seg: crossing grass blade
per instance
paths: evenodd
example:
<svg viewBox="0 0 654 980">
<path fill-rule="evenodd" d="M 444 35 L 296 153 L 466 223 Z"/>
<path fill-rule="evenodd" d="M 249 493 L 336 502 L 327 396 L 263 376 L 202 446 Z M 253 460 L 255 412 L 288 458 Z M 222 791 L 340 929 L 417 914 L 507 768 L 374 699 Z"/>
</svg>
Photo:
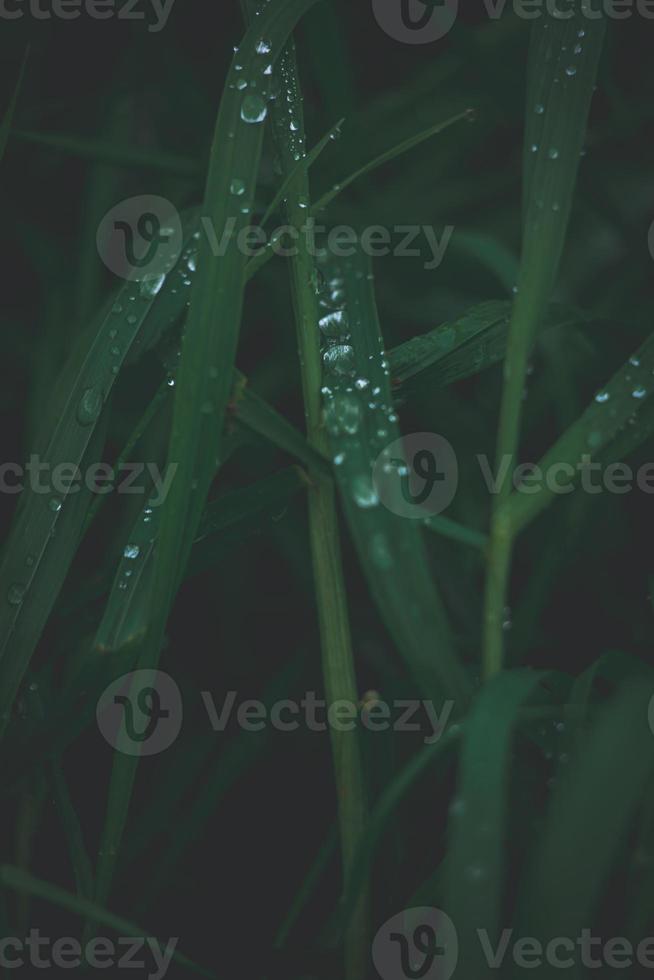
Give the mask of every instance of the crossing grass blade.
<svg viewBox="0 0 654 980">
<path fill-rule="evenodd" d="M 536 332 L 551 298 L 566 237 L 583 143 L 606 27 L 605 16 L 589 20 L 583 9 L 583 0 L 575 0 L 565 20 L 548 13 L 533 22 L 529 54 L 523 180 L 523 238 L 520 271 L 507 348 L 496 453 L 498 462 L 506 457 L 515 461 L 519 445 L 524 387 L 529 358 Z M 513 542 L 502 510 L 511 487 L 505 486 L 494 502 L 484 614 L 484 670 L 487 677 L 501 669 L 503 658 L 502 612 L 505 607 Z"/>
<path fill-rule="evenodd" d="M 388 354 L 393 382 L 399 397 L 410 397 L 414 391 L 447 385 L 475 375 L 502 361 L 506 353 L 512 304 L 504 301 L 489 301 L 474 307 L 454 322 L 442 324 L 426 334 L 417 336 L 391 349 Z M 540 329 L 544 331 L 556 328 L 562 329 L 587 323 L 590 318 L 584 311 L 553 304 L 548 310 Z"/>
<path fill-rule="evenodd" d="M 82 916 L 117 933 L 122 937 L 148 937 L 147 931 L 122 918 L 111 913 L 85 898 L 73 895 L 58 887 L 40 879 L 18 868 L 5 864 L 0 867 L 0 884 L 22 895 L 30 896 L 52 904 L 73 914 Z M 172 959 L 182 968 L 195 974 L 215 980 L 216 974 L 194 963 L 182 954 L 173 951 Z M 160 950 L 165 950 L 164 945 L 160 943 Z"/>
<path fill-rule="evenodd" d="M 263 96 L 237 89 L 239 78 L 256 80 L 265 94 L 268 90 L 267 68 L 277 60 L 294 26 L 316 0 L 273 0 L 256 20 L 234 56 L 222 98 L 213 140 L 202 213 L 219 235 L 231 227 L 233 232 L 224 256 L 213 255 L 206 237 L 201 240 L 176 389 L 168 463 L 177 467 L 175 479 L 162 510 L 160 538 L 154 565 L 150 620 L 139 663 L 143 667 L 155 668 L 158 662 L 168 616 L 220 456 L 224 418 L 230 396 L 246 279 L 246 259 L 237 245 L 238 232 L 248 224 L 248 210 L 252 207 L 263 142 L 263 121 L 269 109 Z M 105 904 L 109 893 L 127 815 L 139 757 L 117 758 L 113 772 L 96 878 L 98 903 Z"/>
<path fill-rule="evenodd" d="M 336 324 L 341 334 L 325 345 L 323 382 L 325 422 L 346 518 L 371 592 L 381 616 L 421 691 L 431 697 L 451 697 L 462 712 L 470 692 L 470 684 L 457 658 L 446 613 L 428 567 L 424 544 L 417 522 L 400 517 L 381 504 L 372 476 L 375 462 L 382 457 L 388 465 L 397 465 L 383 455 L 401 436 L 392 403 L 390 374 L 378 321 L 370 263 L 360 250 L 349 260 L 327 259 L 322 271 L 326 281 L 326 295 L 343 292 L 342 313 L 326 313 L 329 325 Z"/>
<path fill-rule="evenodd" d="M 64 830 L 71 862 L 74 874 L 77 896 L 91 900 L 93 892 L 93 876 L 92 867 L 83 837 L 83 832 L 68 789 L 64 774 L 59 763 L 55 763 L 52 768 L 52 779 L 55 796 L 55 801 L 59 817 Z"/>
<path fill-rule="evenodd" d="M 562 490 L 579 482 L 584 464 L 597 466 L 596 459 L 601 458 L 605 462 L 623 453 L 632 451 L 652 433 L 652 375 L 654 371 L 654 336 L 651 336 L 596 395 L 581 417 L 559 439 L 540 462 L 539 467 L 543 473 L 550 472 L 554 466 L 558 467 L 557 484 Z M 527 494 L 515 491 L 508 500 L 505 509 L 507 522 L 512 534 L 517 534 L 538 516 L 558 495 L 550 481 L 542 481 Z"/>
</svg>

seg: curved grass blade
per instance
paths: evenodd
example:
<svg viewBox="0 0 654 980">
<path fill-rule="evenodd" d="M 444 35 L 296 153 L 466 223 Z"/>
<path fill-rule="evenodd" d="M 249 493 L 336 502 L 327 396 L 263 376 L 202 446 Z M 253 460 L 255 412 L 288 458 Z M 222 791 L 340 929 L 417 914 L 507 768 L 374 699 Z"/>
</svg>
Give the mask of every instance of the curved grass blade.
<svg viewBox="0 0 654 980">
<path fill-rule="evenodd" d="M 342 309 L 326 312 L 321 325 L 331 333 L 324 351 L 324 413 L 337 479 L 346 516 L 368 584 L 381 615 L 409 669 L 425 695 L 452 697 L 461 712 L 471 689 L 465 673 L 456 657 L 446 615 L 428 567 L 424 544 L 416 522 L 398 516 L 381 503 L 373 482 L 373 467 L 378 458 L 389 465 L 397 465 L 383 455 L 401 437 L 392 404 L 389 371 L 379 327 L 369 260 L 358 249 L 355 257 L 347 260 L 326 259 L 323 271 L 327 284 L 325 297 L 344 296 L 336 302 Z"/>
<path fill-rule="evenodd" d="M 585 0 L 574 0 L 565 20 L 548 13 L 533 22 L 529 57 L 524 162 L 523 240 L 519 280 L 509 335 L 497 444 L 497 459 L 515 459 L 518 451 L 524 387 L 532 344 L 553 289 L 567 232 L 577 174 L 606 26 L 605 15 L 589 20 L 582 8 Z M 511 488 L 506 485 L 496 499 L 492 522 L 484 619 L 484 669 L 487 677 L 502 668 L 504 642 L 502 620 L 511 563 L 512 541 L 502 509 Z"/>
<path fill-rule="evenodd" d="M 504 888 L 504 856 L 507 833 L 509 774 L 511 766 L 511 737 L 518 718 L 518 710 L 534 691 L 543 675 L 526 670 L 505 673 L 486 686 L 476 700 L 467 716 L 461 751 L 457 792 L 449 824 L 449 845 L 446 859 L 444 908 L 455 923 L 460 942 L 459 967 L 466 976 L 483 976 L 486 968 L 483 950 L 478 938 L 478 930 L 486 930 L 493 944 L 498 937 Z"/>
<path fill-rule="evenodd" d="M 637 809 L 654 768 L 654 743 L 648 724 L 648 705 L 652 689 L 640 681 L 628 679 L 609 703 L 603 707 L 592 729 L 579 740 L 575 754 L 558 773 L 545 825 L 522 890 L 519 920 L 520 934 L 534 936 L 544 944 L 553 937 L 576 937 L 591 926 L 610 873 L 623 849 Z M 607 805 L 607 788 L 619 805 Z"/>
<path fill-rule="evenodd" d="M 111 913 L 85 898 L 75 896 L 70 893 L 17 868 L 10 865 L 1 865 L 0 870 L 0 884 L 22 895 L 35 897 L 73 914 L 77 914 L 106 927 L 125 937 L 148 937 L 147 931 L 122 918 Z M 180 953 L 173 951 L 172 958 L 179 966 L 196 974 L 214 980 L 216 976 L 213 972 L 199 966 Z M 160 951 L 164 953 L 165 947 L 160 943 Z"/>
<path fill-rule="evenodd" d="M 229 244 L 223 256 L 212 256 L 208 241 L 202 240 L 182 351 L 167 464 L 177 467 L 175 479 L 162 510 L 160 537 L 154 567 L 149 628 L 138 665 L 155 669 L 158 662 L 166 623 L 220 456 L 224 418 L 230 396 L 246 279 L 245 258 L 235 239 L 247 223 L 258 174 L 263 140 L 263 123 L 269 108 L 263 95 L 236 87 L 241 77 L 255 82 L 267 93 L 268 66 L 274 63 L 298 20 L 317 0 L 272 0 L 249 30 L 234 57 L 220 106 L 211 152 L 203 210 L 218 235 L 231 229 Z M 125 824 L 138 761 L 138 757 L 116 757 L 98 866 L 96 899 L 103 905 L 109 895 L 116 860 Z"/>
</svg>

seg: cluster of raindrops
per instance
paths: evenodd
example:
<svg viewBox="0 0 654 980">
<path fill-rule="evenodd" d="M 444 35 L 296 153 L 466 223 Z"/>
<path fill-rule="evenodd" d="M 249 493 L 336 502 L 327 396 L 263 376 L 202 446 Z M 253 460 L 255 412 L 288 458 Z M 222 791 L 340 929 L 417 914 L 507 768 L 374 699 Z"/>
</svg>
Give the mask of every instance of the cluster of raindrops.
<svg viewBox="0 0 654 980">
<path fill-rule="evenodd" d="M 590 448 L 599 448 L 619 429 L 624 425 L 636 425 L 639 404 L 647 398 L 652 389 L 651 382 L 654 371 L 651 367 L 651 360 L 635 353 L 629 360 L 627 367 L 621 374 L 622 385 L 617 379 L 611 390 L 604 388 L 596 393 L 594 399 L 593 427 L 587 438 L 587 443 Z"/>
<path fill-rule="evenodd" d="M 354 445 L 361 442 L 361 429 L 366 426 L 366 444 L 375 448 L 375 454 L 382 450 L 389 438 L 389 427 L 397 421 L 397 417 L 381 386 L 374 381 L 381 371 L 387 378 L 390 372 L 383 351 L 367 355 L 370 362 L 370 377 L 360 369 L 352 342 L 352 327 L 347 303 L 345 271 L 321 255 L 315 287 L 318 300 L 323 370 L 323 397 L 325 425 L 336 446 L 333 459 L 334 465 L 342 470 L 354 503 L 362 509 L 375 508 L 381 503 L 372 477 L 372 458 L 362 471 L 360 452 L 354 453 Z M 387 543 L 382 537 L 371 543 L 371 554 L 380 567 L 388 567 L 391 561 Z M 366 273 L 358 269 L 354 274 L 355 279 L 362 281 Z M 349 297 L 350 306 L 356 312 L 356 303 Z"/>
</svg>

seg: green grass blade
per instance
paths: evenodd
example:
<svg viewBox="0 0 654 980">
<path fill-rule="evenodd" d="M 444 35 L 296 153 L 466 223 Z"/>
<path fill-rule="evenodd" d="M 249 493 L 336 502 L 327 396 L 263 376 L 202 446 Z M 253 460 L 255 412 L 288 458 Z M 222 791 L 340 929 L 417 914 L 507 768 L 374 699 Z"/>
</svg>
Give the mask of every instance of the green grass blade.
<svg viewBox="0 0 654 980">
<path fill-rule="evenodd" d="M 361 178 L 369 174 L 418 146 L 422 143 L 447 129 L 458 122 L 474 118 L 474 111 L 469 109 L 442 122 L 436 124 L 422 131 L 390 148 L 353 173 L 345 177 L 319 199 L 313 206 L 314 213 L 324 209 L 346 189 Z"/>
<path fill-rule="evenodd" d="M 511 739 L 520 708 L 534 691 L 541 676 L 529 670 L 503 674 L 483 689 L 467 715 L 460 758 L 457 795 L 451 810 L 443 908 L 456 924 L 460 945 L 459 967 L 466 976 L 482 976 L 486 970 L 483 953 L 476 930 L 486 929 L 494 941 L 500 925 L 505 879 L 505 854 L 509 808 L 509 776 L 511 765 Z"/>
<path fill-rule="evenodd" d="M 201 178 L 204 169 L 200 163 L 192 159 L 158 151 L 154 152 L 133 147 L 117 145 L 113 143 L 54 133 L 15 130 L 10 134 L 13 138 L 25 143 L 51 148 L 92 162 L 130 169 L 141 169 L 195 179 Z"/>
<path fill-rule="evenodd" d="M 61 909 L 85 917 L 98 924 L 106 927 L 125 937 L 147 937 L 149 933 L 138 926 L 105 910 L 87 899 L 73 895 L 18 868 L 3 864 L 0 868 L 0 884 L 22 895 L 31 896 L 52 904 Z M 173 952 L 172 958 L 179 966 L 196 974 L 214 980 L 216 974 L 196 964 L 180 953 Z"/>
<path fill-rule="evenodd" d="M 547 13 L 533 22 L 529 58 L 524 171 L 523 236 L 520 272 L 508 342 L 497 444 L 497 459 L 515 459 L 518 451 L 524 387 L 531 348 L 555 282 L 566 236 L 587 121 L 606 28 L 605 16 L 590 20 L 582 12 L 582 0 L 574 0 L 569 18 L 561 19 Z M 502 626 L 513 543 L 501 508 L 511 488 L 507 486 L 494 502 L 484 616 L 484 671 L 488 677 L 502 667 L 504 640 Z"/>
<path fill-rule="evenodd" d="M 575 485 L 581 478 L 581 468 L 585 457 L 590 464 L 597 466 L 596 459 L 615 456 L 615 451 L 633 451 L 652 432 L 652 375 L 654 371 L 654 336 L 651 336 L 598 393 L 582 415 L 560 438 L 538 464 L 543 473 L 550 472 L 554 466 L 568 468 L 557 473 L 557 484 L 562 488 Z M 547 480 L 538 484 L 538 492 L 527 494 L 515 491 L 505 505 L 505 514 L 512 535 L 517 534 L 538 516 L 559 495 Z"/>
<path fill-rule="evenodd" d="M 273 0 L 249 30 L 233 59 L 218 115 L 210 158 L 203 213 L 219 237 L 231 227 L 233 232 L 224 255 L 214 256 L 205 235 L 201 241 L 176 390 L 168 464 L 177 467 L 175 479 L 162 511 L 160 540 L 155 562 L 149 627 L 140 663 L 142 667 L 157 667 L 166 622 L 221 453 L 221 436 L 230 395 L 246 280 L 244 256 L 235 239 L 248 224 L 258 173 L 263 140 L 263 121 L 269 109 L 265 98 L 250 88 L 245 93 L 236 86 L 240 78 L 250 80 L 267 93 L 267 67 L 277 59 L 296 22 L 316 0 Z M 110 890 L 115 864 L 127 817 L 138 757 L 116 757 L 97 873 L 97 900 L 104 905 Z"/>
<path fill-rule="evenodd" d="M 0 162 L 3 158 L 11 131 L 18 99 L 23 82 L 29 54 L 29 45 L 25 51 L 15 86 L 11 98 L 0 125 Z"/>
<path fill-rule="evenodd" d="M 328 705 L 340 701 L 357 703 L 358 695 L 333 483 L 318 470 L 313 470 L 309 501 L 310 544 L 318 610 L 324 684 Z M 308 442 L 321 453 L 326 447 L 320 408 L 320 381 L 321 369 L 318 301 L 314 287 L 318 270 L 305 238 L 300 234 L 300 244 L 289 264 L 292 297 L 298 342 Z M 354 853 L 365 831 L 367 803 L 359 737 L 357 731 L 343 732 L 331 727 L 330 734 L 334 764 L 344 886 L 350 877 Z M 293 42 L 290 42 L 276 71 L 278 83 L 288 96 L 286 104 L 274 104 L 272 114 L 273 129 L 283 173 L 289 175 L 295 170 L 293 161 L 306 155 L 306 143 L 302 98 Z M 344 948 L 344 973 L 347 980 L 356 980 L 366 969 L 368 940 L 368 901 L 364 893 L 346 933 Z M 289 187 L 286 199 L 286 213 L 289 224 L 299 230 L 304 226 L 311 201 L 307 172 L 305 167 Z"/>
<path fill-rule="evenodd" d="M 52 768 L 52 774 L 56 805 L 60 821 L 63 827 L 67 843 L 75 879 L 77 895 L 83 898 L 91 899 L 93 892 L 93 875 L 91 863 L 84 841 L 82 829 L 70 795 L 66 781 L 60 764 L 55 763 Z"/>
<path fill-rule="evenodd" d="M 578 937 L 582 928 L 590 929 L 611 871 L 627 843 L 627 836 L 654 767 L 654 742 L 648 726 L 648 703 L 651 696 L 650 686 L 628 679 L 604 709 L 592 727 L 579 742 L 574 756 L 559 769 L 544 829 L 540 836 L 520 901 L 520 927 L 529 930 L 520 934 L 535 936 L 544 944 L 553 936 Z M 618 806 L 607 805 L 607 786 Z"/>
<path fill-rule="evenodd" d="M 369 260 L 359 251 L 353 259 L 332 261 L 322 269 L 326 279 L 344 292 L 341 335 L 324 347 L 324 410 L 331 451 L 346 517 L 372 594 L 381 615 L 409 669 L 425 695 L 452 697 L 461 711 L 469 693 L 469 683 L 455 653 L 445 610 L 429 571 L 423 542 L 417 522 L 398 516 L 381 503 L 373 483 L 373 465 L 401 435 L 392 405 L 390 377 L 378 320 Z"/>
<path fill-rule="evenodd" d="M 304 174 L 315 162 L 329 143 L 337 138 L 343 125 L 344 119 L 341 119 L 331 128 L 305 157 L 301 157 L 286 175 L 261 221 L 261 226 L 265 226 L 268 221 L 285 198 L 287 192 L 294 182 L 302 178 Z"/>
</svg>

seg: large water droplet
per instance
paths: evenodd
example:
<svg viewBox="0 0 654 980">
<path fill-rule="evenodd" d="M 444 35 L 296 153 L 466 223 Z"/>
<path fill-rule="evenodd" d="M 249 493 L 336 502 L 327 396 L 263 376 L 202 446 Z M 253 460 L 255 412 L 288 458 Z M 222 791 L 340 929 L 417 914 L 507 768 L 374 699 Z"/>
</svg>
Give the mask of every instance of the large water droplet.
<svg viewBox="0 0 654 980">
<path fill-rule="evenodd" d="M 103 399 L 102 394 L 99 388 L 94 386 L 85 390 L 80 400 L 76 413 L 78 422 L 84 426 L 93 424 L 97 419 L 100 413 L 103 403 Z"/>
<path fill-rule="evenodd" d="M 124 548 L 123 556 L 128 559 L 135 559 L 139 557 L 140 551 L 140 546 L 133 544 L 129 544 Z"/>
<path fill-rule="evenodd" d="M 351 375 L 354 371 L 355 364 L 354 351 L 350 345 L 342 344 L 340 345 L 335 345 L 324 352 L 323 356 L 323 360 L 325 367 L 337 374 L 344 376 Z"/>
<path fill-rule="evenodd" d="M 241 107 L 241 117 L 246 123 L 255 124 L 263 122 L 267 115 L 267 106 L 265 101 L 262 96 L 255 94 L 251 94 L 244 97 Z"/>
</svg>

